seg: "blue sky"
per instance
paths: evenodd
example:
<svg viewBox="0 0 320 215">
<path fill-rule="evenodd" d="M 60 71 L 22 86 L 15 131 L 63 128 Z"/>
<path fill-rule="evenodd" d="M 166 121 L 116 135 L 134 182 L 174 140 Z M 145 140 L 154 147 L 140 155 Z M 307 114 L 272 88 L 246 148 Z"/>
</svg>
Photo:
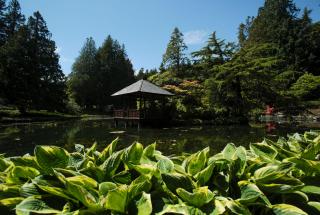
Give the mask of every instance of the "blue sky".
<svg viewBox="0 0 320 215">
<path fill-rule="evenodd" d="M 264 0 L 144 0 L 20 0 L 22 11 L 28 17 L 35 11 L 39 10 L 45 19 L 55 41 L 57 46 L 57 51 L 60 55 L 60 63 L 65 74 L 70 74 L 72 64 L 77 56 L 86 38 L 92 36 L 96 42 L 96 46 L 100 46 L 104 40 L 109 34 L 120 42 L 125 44 L 127 53 L 133 64 L 135 71 L 142 67 L 149 69 L 159 67 L 164 52 L 172 31 L 176 26 L 182 31 L 185 36 L 185 41 L 189 47 L 188 52 L 189 53 L 202 47 L 207 39 L 210 32 L 216 31 L 218 36 L 229 41 L 236 41 L 237 35 L 237 29 L 240 23 L 244 21 L 247 16 L 255 16 L 259 7 L 263 5 Z M 320 0 L 295 0 L 296 4 L 301 8 L 306 6 L 313 10 L 312 17 L 315 21 L 320 20 Z"/>
</svg>

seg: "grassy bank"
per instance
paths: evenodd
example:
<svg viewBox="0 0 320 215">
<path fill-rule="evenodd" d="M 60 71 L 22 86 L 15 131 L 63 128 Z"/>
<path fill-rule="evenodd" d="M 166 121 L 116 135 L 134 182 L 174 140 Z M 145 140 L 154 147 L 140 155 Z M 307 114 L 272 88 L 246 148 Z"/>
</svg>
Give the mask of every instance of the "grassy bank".
<svg viewBox="0 0 320 215">
<path fill-rule="evenodd" d="M 0 109 L 0 123 L 21 122 L 37 122 L 41 121 L 62 120 L 66 120 L 79 118 L 82 116 L 78 115 L 75 115 L 63 113 L 55 112 L 51 112 L 43 110 L 37 111 L 39 110 L 31 110 L 23 114 L 18 111 L 20 110 L 12 109 Z"/>
</svg>

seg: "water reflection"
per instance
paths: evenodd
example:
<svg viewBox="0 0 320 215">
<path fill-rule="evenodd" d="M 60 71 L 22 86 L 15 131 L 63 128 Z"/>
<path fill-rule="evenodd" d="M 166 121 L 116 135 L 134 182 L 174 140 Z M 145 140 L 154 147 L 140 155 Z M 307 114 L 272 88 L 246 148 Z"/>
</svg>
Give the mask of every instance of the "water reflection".
<svg viewBox="0 0 320 215">
<path fill-rule="evenodd" d="M 267 136 L 268 138 L 275 139 L 279 136 L 284 136 L 288 133 L 301 132 L 311 129 L 307 126 L 273 124 L 253 124 L 250 126 L 227 126 L 185 127 L 179 127 L 159 129 L 152 129 L 148 128 L 137 130 L 137 128 L 122 128 L 114 129 L 112 121 L 102 120 L 90 120 L 86 121 L 80 120 L 76 121 L 60 122 L 34 123 L 19 125 L 4 126 L 0 127 L 0 153 L 6 153 L 9 155 L 22 155 L 26 153 L 32 153 L 35 145 L 56 145 L 65 147 L 69 150 L 73 150 L 75 142 L 87 146 L 91 146 L 96 140 L 99 150 L 103 148 L 115 138 L 119 135 L 120 139 L 119 148 L 125 147 L 134 141 L 138 141 L 146 145 L 157 142 L 157 148 L 167 154 L 178 154 L 182 152 L 193 152 L 201 149 L 205 147 L 210 146 L 212 153 L 222 150 L 227 143 L 232 142 L 238 145 L 248 146 L 252 142 L 261 141 L 263 137 Z M 310 126 L 313 128 L 320 126 L 318 124 Z"/>
</svg>

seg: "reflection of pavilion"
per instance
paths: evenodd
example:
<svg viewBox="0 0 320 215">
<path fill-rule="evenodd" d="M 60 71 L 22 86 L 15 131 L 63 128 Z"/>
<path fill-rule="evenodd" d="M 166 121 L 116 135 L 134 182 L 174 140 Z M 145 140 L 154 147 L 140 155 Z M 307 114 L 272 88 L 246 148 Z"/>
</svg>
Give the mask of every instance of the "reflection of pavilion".
<svg viewBox="0 0 320 215">
<path fill-rule="evenodd" d="M 157 124 L 162 122 L 166 120 L 166 114 L 164 110 L 165 98 L 168 96 L 172 96 L 173 94 L 145 80 L 140 80 L 134 83 L 111 95 L 112 97 L 119 96 L 122 101 L 122 107 L 115 107 L 113 115 L 116 124 L 121 120 L 126 122 L 137 122 L 139 127 L 140 123 L 147 124 Z M 162 106 L 161 110 L 157 110 L 156 105 L 159 101 Z"/>
</svg>

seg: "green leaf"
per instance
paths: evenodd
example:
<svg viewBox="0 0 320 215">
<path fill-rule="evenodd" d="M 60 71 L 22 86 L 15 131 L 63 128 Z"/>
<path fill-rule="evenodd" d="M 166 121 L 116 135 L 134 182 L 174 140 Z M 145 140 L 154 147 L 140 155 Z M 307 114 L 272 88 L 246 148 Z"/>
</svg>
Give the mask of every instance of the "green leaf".
<svg viewBox="0 0 320 215">
<path fill-rule="evenodd" d="M 40 173 L 37 169 L 30 167 L 15 166 L 11 171 L 10 176 L 11 177 L 6 179 L 8 179 L 7 182 L 12 181 L 12 180 L 15 181 L 15 180 L 19 181 L 21 179 L 32 179 L 39 175 L 40 175 Z"/>
<path fill-rule="evenodd" d="M 63 168 L 67 167 L 69 160 L 69 153 L 65 150 L 62 148 L 55 146 L 36 146 L 35 150 L 35 154 L 36 160 L 38 164 L 43 171 L 48 174 L 53 174 L 53 168 Z"/>
<path fill-rule="evenodd" d="M 286 204 L 276 204 L 271 207 L 273 211 L 276 215 L 307 215 L 307 213 L 306 213 L 300 209 L 292 205 Z"/>
<path fill-rule="evenodd" d="M 157 163 L 157 167 L 160 171 L 160 173 L 171 173 L 174 169 L 174 163 L 168 158 L 164 156 L 162 156 L 162 157 Z"/>
<path fill-rule="evenodd" d="M 20 191 L 20 195 L 24 197 L 28 197 L 36 195 L 39 195 L 39 191 L 37 187 L 34 183 L 25 183 L 22 187 L 21 185 Z"/>
<path fill-rule="evenodd" d="M 105 161 L 99 168 L 103 171 L 107 178 L 111 178 L 115 173 L 120 164 L 121 160 L 121 158 L 123 151 L 119 151 L 117 152 L 116 152 L 106 159 Z"/>
<path fill-rule="evenodd" d="M 171 173 L 173 174 L 163 174 L 161 175 L 164 182 L 167 187 L 171 192 L 176 193 L 176 189 L 181 188 L 185 189 L 185 190 L 190 192 L 192 191 L 194 187 L 192 181 L 188 176 L 176 173 Z"/>
<path fill-rule="evenodd" d="M 304 186 L 301 188 L 301 191 L 305 193 L 310 194 L 320 195 L 320 187 L 316 186 L 308 185 Z"/>
<path fill-rule="evenodd" d="M 250 144 L 250 148 L 252 152 L 253 152 L 262 159 L 267 161 L 271 161 L 275 159 L 278 153 L 277 152 L 273 147 L 269 145 L 264 141 L 265 142 L 260 143 L 256 143 Z"/>
<path fill-rule="evenodd" d="M 274 180 L 275 180 L 284 176 L 286 174 L 283 172 L 279 171 L 278 166 L 273 165 L 269 165 L 258 169 L 254 172 L 254 177 L 256 182 L 259 183 L 269 183 Z"/>
<path fill-rule="evenodd" d="M 314 208 L 319 212 L 320 212 L 320 202 L 317 202 L 312 201 L 308 202 L 308 205 Z"/>
<path fill-rule="evenodd" d="M 271 204 L 267 197 L 264 194 L 256 185 L 246 181 L 242 181 L 237 183 L 239 184 L 241 191 L 241 197 L 238 201 L 242 204 L 250 203 L 254 203 L 258 198 L 261 198 L 264 202 L 266 204 L 270 206 Z"/>
<path fill-rule="evenodd" d="M 151 183 L 148 179 L 148 178 L 144 176 L 140 176 L 134 180 L 130 185 L 128 188 L 128 198 L 130 202 L 133 198 L 134 198 L 139 195 L 143 192 L 148 192 L 151 188 L 152 184 Z"/>
<path fill-rule="evenodd" d="M 102 163 L 115 152 L 116 147 L 119 141 L 119 137 L 118 137 L 115 139 L 103 150 L 98 158 L 99 162 Z"/>
<path fill-rule="evenodd" d="M 166 205 L 164 209 L 160 212 L 155 215 L 171 214 L 175 214 L 190 215 L 205 215 L 205 213 L 204 213 L 200 210 L 191 206 L 188 206 L 183 204 L 180 204 L 176 205 Z"/>
<path fill-rule="evenodd" d="M 236 148 L 234 144 L 229 143 L 229 144 L 226 145 L 222 152 L 224 158 L 228 160 L 232 160 L 236 152 Z"/>
<path fill-rule="evenodd" d="M 77 175 L 79 176 L 75 176 L 66 178 L 66 180 L 69 182 L 73 182 L 71 183 L 75 184 L 91 189 L 97 188 L 98 187 L 98 183 L 93 179 L 87 176 L 83 175 Z"/>
<path fill-rule="evenodd" d="M 143 155 L 149 158 L 152 158 L 154 156 L 156 145 L 156 143 L 152 143 L 154 144 L 151 144 L 146 147 L 145 148 L 143 151 Z"/>
<path fill-rule="evenodd" d="M 37 187 L 38 187 L 43 191 L 52 195 L 60 197 L 64 199 L 70 200 L 74 202 L 79 202 L 74 198 L 70 197 L 67 191 L 61 188 L 55 187 L 45 186 L 41 185 L 37 185 Z"/>
<path fill-rule="evenodd" d="M 150 194 L 148 194 L 144 192 L 143 192 L 141 197 L 136 203 L 136 204 L 138 211 L 138 215 L 150 215 L 152 212 L 152 205 L 151 198 Z"/>
<path fill-rule="evenodd" d="M 198 185 L 203 186 L 209 181 L 213 173 L 214 165 L 215 164 L 211 164 L 204 169 L 196 174 L 194 177 L 197 181 Z"/>
<path fill-rule="evenodd" d="M 16 213 L 23 214 L 29 213 L 44 214 L 52 214 L 59 213 L 62 211 L 56 210 L 48 206 L 44 201 L 38 199 L 32 198 L 34 197 L 29 197 L 18 204 L 15 209 L 16 209 Z"/>
<path fill-rule="evenodd" d="M 109 182 L 104 182 L 100 184 L 99 187 L 99 195 L 103 195 L 103 196 L 107 195 L 109 191 L 117 188 L 117 185 L 115 183 Z"/>
<path fill-rule="evenodd" d="M 1 199 L 0 202 L 0 206 L 11 207 L 15 206 L 20 203 L 20 202 L 24 200 L 24 198 L 22 197 L 14 197 L 12 198 Z"/>
<path fill-rule="evenodd" d="M 207 159 L 209 151 L 209 148 L 207 147 L 201 151 L 191 155 L 184 161 L 182 165 L 189 174 L 194 175 L 204 169 L 207 163 Z"/>
<path fill-rule="evenodd" d="M 67 181 L 66 184 L 66 188 L 69 194 L 70 194 L 76 199 L 83 203 L 83 204 L 89 208 L 97 208 L 98 206 L 97 204 L 98 200 L 98 193 L 95 193 L 91 190 L 86 189 L 85 187 Z"/>
<path fill-rule="evenodd" d="M 141 143 L 136 142 L 124 150 L 123 157 L 122 156 L 123 162 L 125 162 L 127 164 L 136 164 L 134 165 L 140 164 L 140 160 L 142 156 L 143 151 L 143 147 Z"/>
<path fill-rule="evenodd" d="M 195 190 L 194 188 L 193 193 L 191 193 L 187 191 L 182 188 L 178 188 L 177 191 L 177 193 L 182 200 L 186 202 L 192 206 L 199 207 L 201 207 L 206 204 L 213 200 L 214 196 L 214 194 L 207 188 L 209 187 L 201 187 L 196 189 Z"/>
<path fill-rule="evenodd" d="M 115 189 L 109 190 L 107 194 L 106 201 L 104 207 L 107 209 L 118 212 L 123 213 L 127 212 L 126 211 L 127 205 L 128 189 L 128 186 L 126 185 L 120 185 Z"/>
</svg>

